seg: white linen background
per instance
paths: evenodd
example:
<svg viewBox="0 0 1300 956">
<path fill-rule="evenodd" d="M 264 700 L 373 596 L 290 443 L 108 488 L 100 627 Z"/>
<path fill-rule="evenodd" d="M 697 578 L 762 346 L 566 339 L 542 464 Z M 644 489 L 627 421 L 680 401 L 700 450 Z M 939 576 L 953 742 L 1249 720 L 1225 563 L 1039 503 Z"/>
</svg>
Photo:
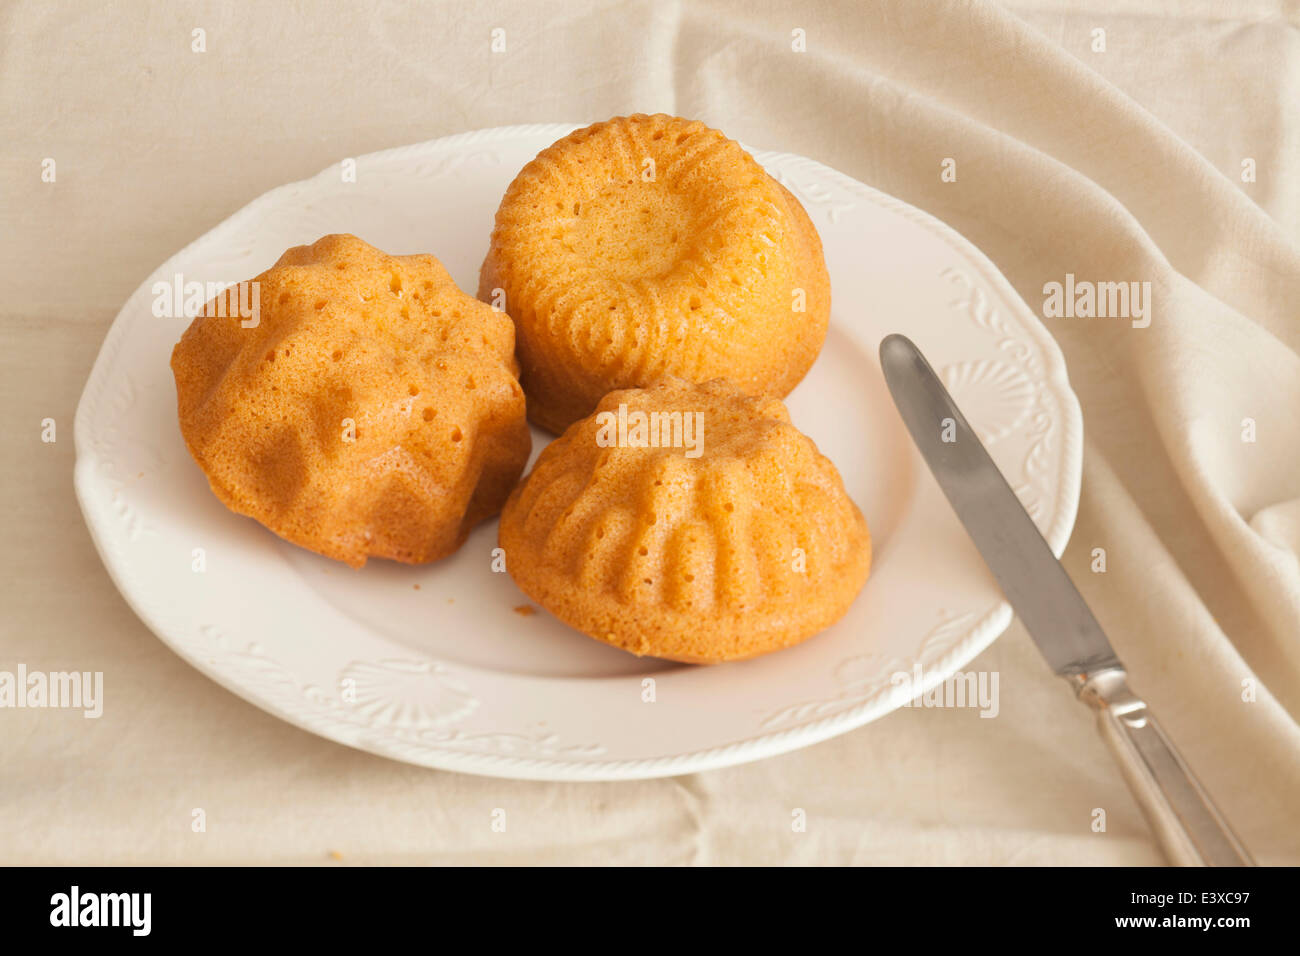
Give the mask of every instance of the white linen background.
<svg viewBox="0 0 1300 956">
<path fill-rule="evenodd" d="M 72 712 L 0 710 L 0 863 L 289 862 L 1155 864 L 1163 860 L 1086 711 L 1049 672 L 1017 623 L 970 667 L 1001 672 L 1001 715 L 982 721 L 974 710 L 907 709 L 830 742 L 756 764 L 666 780 L 611 784 L 552 784 L 479 778 L 410 767 L 329 743 L 274 719 L 193 671 L 147 631 L 110 584 L 72 496 L 72 419 L 82 386 L 111 319 L 138 282 L 175 251 L 269 188 L 312 175 L 340 158 L 476 128 L 663 111 L 699 118 L 756 147 L 806 154 L 931 212 L 980 245 L 1038 314 L 1047 280 L 1152 281 L 1155 321 L 1144 331 L 1101 320 L 1047 319 L 1066 355 L 1085 418 L 1084 480 L 1078 523 L 1064 560 L 1145 694 L 1262 863 L 1300 863 L 1300 3 L 1023 0 L 1005 9 L 982 3 L 443 3 L 79 4 L 17 1 L 0 8 L 0 406 L 0 490 L 9 520 L 0 562 L 0 669 L 104 670 L 106 710 L 97 722 Z M 1108 573 L 1089 573 L 1091 548 L 1107 549 Z M 60 440 L 42 445 L 39 422 L 55 417 Z M 491 28 L 506 29 L 507 53 L 489 53 Z M 45 156 L 58 160 L 57 184 L 39 181 Z M 957 183 L 939 181 L 943 158 L 957 159 Z M 207 30 L 207 53 L 190 52 L 192 28 Z M 1242 679 L 1259 679 L 1258 700 L 1242 702 Z M 1240 181 L 1242 158 L 1256 159 L 1257 182 Z M 791 29 L 807 31 L 807 53 L 791 51 Z M 1108 811 L 1106 833 L 1091 831 L 1093 807 Z M 507 810 L 508 831 L 492 832 L 492 809 Z M 807 832 L 791 832 L 792 809 L 806 810 Z M 1240 440 L 1245 417 L 1257 420 L 1257 442 Z M 194 807 L 206 810 L 207 832 L 191 832 Z M 1106 30 L 1106 52 L 1091 50 L 1093 28 Z"/>
</svg>

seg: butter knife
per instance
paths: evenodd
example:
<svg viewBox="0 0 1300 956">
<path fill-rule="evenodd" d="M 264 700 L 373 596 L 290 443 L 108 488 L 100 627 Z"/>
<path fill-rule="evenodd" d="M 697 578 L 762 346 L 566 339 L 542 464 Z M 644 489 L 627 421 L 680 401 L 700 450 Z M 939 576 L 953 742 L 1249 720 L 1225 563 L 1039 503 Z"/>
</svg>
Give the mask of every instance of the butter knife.
<svg viewBox="0 0 1300 956">
<path fill-rule="evenodd" d="M 1053 671 L 1068 681 L 1079 698 L 1096 712 L 1098 727 L 1170 862 L 1182 866 L 1251 866 L 1253 860 L 1142 699 L 1129 688 L 1126 671 L 1088 606 L 924 356 L 908 338 L 894 333 L 881 341 L 880 358 L 886 382 L 905 424 L 928 465 L 1014 609 Z"/>
</svg>

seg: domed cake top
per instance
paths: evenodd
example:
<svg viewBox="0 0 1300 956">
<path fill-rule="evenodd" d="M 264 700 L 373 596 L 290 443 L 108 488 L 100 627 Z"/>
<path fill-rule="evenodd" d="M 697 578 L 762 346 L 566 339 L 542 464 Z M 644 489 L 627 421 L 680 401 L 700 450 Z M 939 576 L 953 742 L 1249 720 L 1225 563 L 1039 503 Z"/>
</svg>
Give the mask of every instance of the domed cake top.
<svg viewBox="0 0 1300 956">
<path fill-rule="evenodd" d="M 257 294 L 229 289 L 198 316 L 172 352 L 180 421 L 186 442 L 220 498 L 232 509 L 254 517 L 288 539 L 355 565 L 369 555 L 424 562 L 451 552 L 472 525 L 498 508 L 525 459 L 530 442 L 522 414 L 524 395 L 515 377 L 513 325 L 508 317 L 460 292 L 438 260 L 428 255 L 390 256 L 351 235 L 334 235 L 288 250 L 272 268 L 250 281 Z M 254 318 L 242 318 L 230 301 L 258 302 Z"/>
</svg>

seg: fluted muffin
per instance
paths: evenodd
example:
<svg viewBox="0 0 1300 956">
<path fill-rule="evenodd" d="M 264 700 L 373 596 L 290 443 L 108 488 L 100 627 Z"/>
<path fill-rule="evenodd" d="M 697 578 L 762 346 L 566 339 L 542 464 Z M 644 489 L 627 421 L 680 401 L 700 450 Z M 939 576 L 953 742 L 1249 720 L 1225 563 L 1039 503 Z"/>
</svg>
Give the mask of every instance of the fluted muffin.
<svg viewBox="0 0 1300 956">
<path fill-rule="evenodd" d="M 564 622 L 593 637 L 633 653 L 694 663 L 740 660 L 791 646 L 827 628 L 847 610 L 868 576 L 871 560 L 871 534 L 835 468 L 792 423 L 780 399 L 750 397 L 722 379 L 698 385 L 670 378 L 648 389 L 615 391 L 602 399 L 595 414 L 576 423 L 546 448 L 502 511 L 499 534 L 508 572 L 525 593 Z"/>
<path fill-rule="evenodd" d="M 497 512 L 514 486 L 530 452 L 531 442 L 514 358 L 514 330 L 509 318 L 459 291 L 442 265 L 431 255 L 390 256 L 351 235 L 329 235 L 309 246 L 290 248 L 271 269 L 256 277 L 258 297 L 232 287 L 195 319 L 172 353 L 180 425 L 186 443 L 220 501 L 297 545 L 359 567 L 371 556 L 413 563 L 433 561 L 456 551 L 474 525 Z M 233 306 L 240 297 L 261 306 L 255 320 L 242 320 Z"/>
<path fill-rule="evenodd" d="M 517 324 L 519 362 L 531 420 L 556 433 L 587 415 L 611 389 L 646 386 L 668 374 L 699 383 L 723 375 L 747 393 L 785 396 L 803 377 L 821 349 L 829 319 L 830 289 L 819 236 L 801 204 L 734 141 L 699 122 L 659 114 L 620 117 L 576 131 L 541 152 L 511 183 L 499 207 L 489 250 L 480 274 L 479 298 L 505 308 Z"/>
</svg>

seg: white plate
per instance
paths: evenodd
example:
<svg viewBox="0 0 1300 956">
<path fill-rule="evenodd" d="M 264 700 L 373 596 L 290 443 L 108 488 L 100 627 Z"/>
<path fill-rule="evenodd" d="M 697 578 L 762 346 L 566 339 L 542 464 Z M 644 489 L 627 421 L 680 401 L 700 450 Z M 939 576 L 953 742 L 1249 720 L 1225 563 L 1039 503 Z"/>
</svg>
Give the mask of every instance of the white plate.
<svg viewBox="0 0 1300 956">
<path fill-rule="evenodd" d="M 1011 610 L 910 442 L 884 386 L 875 350 L 884 334 L 903 330 L 928 354 L 1058 555 L 1073 524 L 1079 488 L 1082 425 L 1059 349 L 1005 280 L 976 248 L 935 219 L 807 158 L 759 151 L 753 154 L 803 201 L 821 233 L 833 287 L 833 316 L 826 348 L 788 402 L 794 420 L 836 465 L 871 526 L 876 554 L 872 576 L 849 613 L 833 629 L 793 649 L 748 662 L 705 668 L 635 658 L 578 634 L 542 612 L 527 617 L 513 611 L 528 600 L 506 575 L 490 571 L 497 524 L 483 524 L 453 558 L 421 568 L 376 561 L 358 572 L 294 547 L 219 504 L 179 435 L 168 354 L 190 319 L 153 316 L 154 281 L 231 281 L 253 277 L 288 248 L 333 232 L 352 232 L 392 254 L 432 252 L 472 294 L 500 196 L 521 166 L 574 126 L 547 125 L 481 131 L 359 157 L 354 182 L 345 182 L 340 166 L 266 194 L 176 255 L 138 288 L 115 319 L 86 387 L 76 418 L 76 489 L 89 527 L 115 584 L 150 629 L 194 667 L 261 708 L 314 733 L 368 751 L 430 767 L 519 778 L 595 780 L 675 775 L 752 760 L 806 746 L 867 723 L 947 677 L 990 643 L 1009 624 Z M 206 570 L 196 571 L 195 549 L 202 549 Z M 535 431 L 534 456 L 547 439 Z"/>
</svg>

